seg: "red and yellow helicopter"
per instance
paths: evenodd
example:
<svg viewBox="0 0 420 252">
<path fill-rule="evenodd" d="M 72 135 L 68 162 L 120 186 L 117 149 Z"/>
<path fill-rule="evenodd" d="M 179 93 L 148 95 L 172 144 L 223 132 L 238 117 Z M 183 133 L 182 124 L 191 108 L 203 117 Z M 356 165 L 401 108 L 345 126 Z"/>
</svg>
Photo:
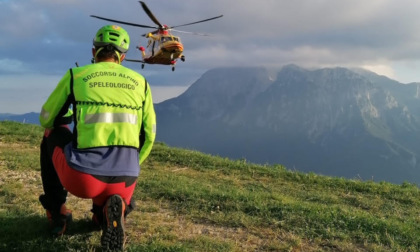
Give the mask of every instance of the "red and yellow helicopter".
<svg viewBox="0 0 420 252">
<path fill-rule="evenodd" d="M 201 35 L 206 36 L 206 34 L 202 34 L 175 30 L 173 28 L 191 25 L 208 21 L 223 17 L 223 15 L 218 16 L 194 22 L 180 25 L 172 26 L 162 25 L 153 14 L 143 1 L 139 1 L 143 9 L 149 17 L 158 27 L 127 22 L 91 15 L 91 17 L 122 24 L 138 27 L 155 29 L 154 31 L 141 35 L 147 38 L 149 38 L 147 47 L 140 46 L 136 47 L 142 52 L 142 60 L 124 59 L 127 61 L 142 63 L 142 70 L 146 64 L 154 64 L 171 65 L 174 72 L 175 68 L 175 65 L 178 59 L 185 62 L 185 57 L 183 54 L 184 48 L 179 37 L 171 34 L 171 30 L 179 32 L 190 33 L 196 35 Z"/>
</svg>

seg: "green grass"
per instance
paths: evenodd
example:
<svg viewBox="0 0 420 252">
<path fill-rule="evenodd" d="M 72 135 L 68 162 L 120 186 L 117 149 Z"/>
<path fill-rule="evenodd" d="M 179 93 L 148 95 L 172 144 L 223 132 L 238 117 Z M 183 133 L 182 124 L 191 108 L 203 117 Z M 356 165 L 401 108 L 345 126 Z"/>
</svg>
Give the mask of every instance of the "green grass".
<svg viewBox="0 0 420 252">
<path fill-rule="evenodd" d="M 290 171 L 280 165 L 255 165 L 242 160 L 231 160 L 194 151 L 170 147 L 158 142 L 142 168 L 134 195 L 138 209 L 127 218 L 128 251 L 420 251 L 420 189 L 409 182 L 399 185 L 383 182 L 377 183 L 370 181 L 351 180 Z M 57 239 L 50 238 L 43 210 L 36 198 L 43 191 L 39 175 L 39 145 L 43 130 L 38 126 L 7 122 L 0 122 L 0 223 L 0 251 L 99 251 L 100 233 L 92 230 L 90 226 L 90 201 L 69 196 L 68 207 L 73 210 L 75 221 L 69 230 L 69 234 Z"/>
</svg>

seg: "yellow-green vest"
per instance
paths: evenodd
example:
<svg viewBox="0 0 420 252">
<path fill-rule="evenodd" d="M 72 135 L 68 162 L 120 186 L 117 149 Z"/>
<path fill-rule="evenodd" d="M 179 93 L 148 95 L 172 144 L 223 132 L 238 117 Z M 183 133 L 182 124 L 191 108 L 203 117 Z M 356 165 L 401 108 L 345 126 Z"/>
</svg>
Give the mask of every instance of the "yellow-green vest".
<svg viewBox="0 0 420 252">
<path fill-rule="evenodd" d="M 145 131 L 147 145 L 153 144 L 155 136 L 156 120 L 151 96 L 146 100 L 148 85 L 144 77 L 132 70 L 115 63 L 107 62 L 102 62 L 86 66 L 70 69 L 62 79 L 43 107 L 40 117 L 41 125 L 47 128 L 53 128 L 55 117 L 61 115 L 66 105 L 73 104 L 75 122 L 73 147 L 78 149 L 111 146 L 123 146 L 140 148 L 140 138 L 145 136 L 140 136 L 143 120 L 147 125 Z M 147 146 L 144 155 L 142 162 L 150 151 L 151 147 Z M 149 111 L 145 119 L 142 112 L 145 106 Z"/>
<path fill-rule="evenodd" d="M 139 137 L 142 120 L 142 109 L 145 96 L 146 83 L 144 78 L 135 72 L 118 64 L 112 63 L 101 63 L 95 64 L 90 67 L 75 68 L 73 71 L 73 91 L 75 102 L 75 107 L 77 138 L 77 148 L 87 148 L 103 146 L 129 146 L 139 148 Z"/>
</svg>

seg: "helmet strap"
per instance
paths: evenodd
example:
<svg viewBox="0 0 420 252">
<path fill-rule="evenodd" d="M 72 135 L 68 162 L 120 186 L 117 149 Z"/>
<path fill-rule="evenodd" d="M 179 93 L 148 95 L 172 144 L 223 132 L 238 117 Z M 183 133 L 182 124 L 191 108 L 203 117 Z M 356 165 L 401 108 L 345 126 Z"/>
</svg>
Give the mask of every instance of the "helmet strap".
<svg viewBox="0 0 420 252">
<path fill-rule="evenodd" d="M 121 64 L 121 55 L 119 51 L 118 50 L 114 50 L 114 51 L 116 54 L 118 58 L 118 64 Z M 94 59 L 96 59 L 96 58 L 100 51 L 101 51 L 105 48 L 104 47 L 100 47 L 99 49 L 98 47 L 98 51 L 97 49 L 94 57 Z"/>
<path fill-rule="evenodd" d="M 121 55 L 116 49 L 115 52 L 117 55 L 118 59 L 118 63 L 121 64 Z"/>
<path fill-rule="evenodd" d="M 101 47 L 97 49 L 94 57 L 96 59 L 98 54 L 100 54 L 98 53 L 104 49 L 105 48 Z"/>
</svg>

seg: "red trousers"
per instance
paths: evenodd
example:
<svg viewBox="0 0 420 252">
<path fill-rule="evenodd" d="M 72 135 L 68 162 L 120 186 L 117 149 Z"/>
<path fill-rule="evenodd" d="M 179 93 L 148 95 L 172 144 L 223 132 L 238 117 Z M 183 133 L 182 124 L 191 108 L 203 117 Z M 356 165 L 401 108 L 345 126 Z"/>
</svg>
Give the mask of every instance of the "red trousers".
<svg viewBox="0 0 420 252">
<path fill-rule="evenodd" d="M 135 203 L 131 199 L 135 188 L 137 177 L 131 177 L 96 176 L 78 171 L 72 168 L 67 164 L 63 149 L 66 145 L 72 141 L 72 133 L 67 127 L 57 127 L 51 131 L 46 131 L 41 146 L 41 175 L 44 191 L 44 195 L 39 196 L 41 203 L 46 210 L 59 211 L 61 205 L 66 203 L 67 191 L 76 196 L 82 198 L 90 198 L 93 202 L 93 212 L 101 213 L 102 207 L 110 196 L 116 194 L 120 195 L 124 200 L 128 206 L 127 213 L 133 209 Z"/>
<path fill-rule="evenodd" d="M 104 205 L 108 197 L 115 194 L 118 194 L 125 200 L 126 204 L 130 204 L 136 183 L 134 183 L 126 188 L 126 182 L 114 183 L 110 184 L 101 181 L 89 174 L 78 171 L 68 166 L 64 154 L 63 149 L 59 147 L 55 147 L 52 158 L 55 169 L 63 187 L 72 194 L 81 198 L 91 198 L 94 204 L 99 206 Z"/>
</svg>

